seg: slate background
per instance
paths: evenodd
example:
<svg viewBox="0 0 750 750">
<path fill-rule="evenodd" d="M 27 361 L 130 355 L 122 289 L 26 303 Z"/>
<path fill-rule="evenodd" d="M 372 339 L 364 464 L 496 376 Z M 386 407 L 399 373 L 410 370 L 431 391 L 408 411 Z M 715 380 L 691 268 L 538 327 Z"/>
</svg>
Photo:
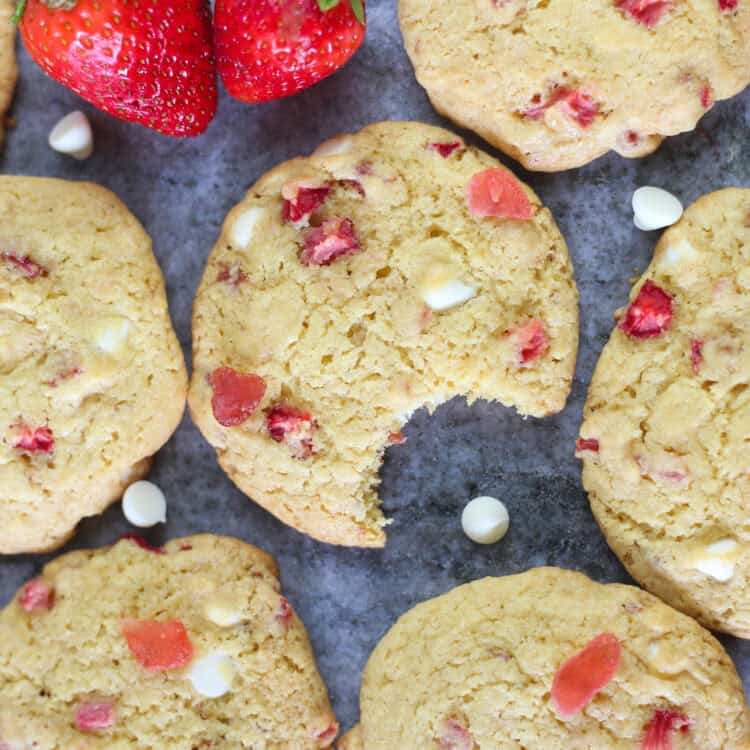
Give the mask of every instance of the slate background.
<svg viewBox="0 0 750 750">
<path fill-rule="evenodd" d="M 566 409 L 554 418 L 524 420 L 508 409 L 482 402 L 470 407 L 457 398 L 430 415 L 419 411 L 404 429 L 408 443 L 389 449 L 382 471 L 383 510 L 394 520 L 383 552 L 340 549 L 317 543 L 286 527 L 244 497 L 219 470 L 211 450 L 186 415 L 179 430 L 160 453 L 151 477 L 165 490 L 169 503 L 169 523 L 147 535 L 154 541 L 199 532 L 228 533 L 260 546 L 279 559 L 285 590 L 307 626 L 342 727 L 356 721 L 360 673 L 371 650 L 397 617 L 416 603 L 481 576 L 509 574 L 545 563 L 580 570 L 601 581 L 628 581 L 628 576 L 606 545 L 589 510 L 573 448 L 586 388 L 597 358 L 611 330 L 613 311 L 625 303 L 631 280 L 648 264 L 658 233 L 645 234 L 633 228 L 630 198 L 634 188 L 646 184 L 664 186 L 688 203 L 704 193 L 729 185 L 750 185 L 750 92 L 716 106 L 693 133 L 668 140 L 654 156 L 633 162 L 611 154 L 580 170 L 555 175 L 529 174 L 512 165 L 552 210 L 570 247 L 581 296 L 582 315 L 580 353 L 573 392 Z M 284 159 L 312 151 L 321 140 L 384 119 L 414 119 L 451 126 L 436 115 L 415 79 L 401 43 L 394 0 L 370 0 L 367 41 L 351 63 L 332 78 L 291 99 L 252 107 L 222 96 L 217 117 L 203 137 L 180 142 L 107 117 L 43 75 L 19 47 L 21 74 L 13 112 L 18 126 L 9 132 L 0 168 L 4 172 L 97 181 L 116 192 L 146 227 L 165 275 L 175 328 L 189 358 L 191 304 L 205 261 L 226 213 L 260 175 Z M 460 512 L 467 499 L 478 494 L 496 495 L 508 504 L 512 527 L 503 542 L 486 548 L 474 545 L 460 531 Z M 58 118 L 78 107 L 88 112 L 95 132 L 96 153 L 82 164 L 48 149 L 47 134 Z M 86 520 L 65 550 L 109 544 L 129 529 L 117 504 L 101 517 Z M 24 581 L 37 573 L 49 556 L 0 557 L 0 604 L 5 604 Z M 750 688 L 750 642 L 724 639 L 747 683 Z M 468 141 L 494 152 L 473 135 L 461 132 Z"/>
</svg>

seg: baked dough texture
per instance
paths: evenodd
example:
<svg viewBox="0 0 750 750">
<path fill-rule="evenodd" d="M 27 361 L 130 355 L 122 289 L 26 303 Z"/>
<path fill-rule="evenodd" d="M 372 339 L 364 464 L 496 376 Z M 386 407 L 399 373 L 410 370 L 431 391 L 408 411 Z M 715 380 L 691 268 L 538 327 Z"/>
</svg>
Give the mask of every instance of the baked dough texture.
<svg viewBox="0 0 750 750">
<path fill-rule="evenodd" d="M 619 313 L 620 322 L 602 353 L 591 382 L 580 436 L 597 449 L 578 451 L 583 460 L 583 480 L 594 513 L 612 549 L 638 582 L 673 606 L 697 618 L 708 627 L 750 638 L 750 469 L 750 215 L 750 189 L 725 189 L 702 197 L 685 211 L 682 219 L 662 235 L 650 265 L 630 295 L 636 301 L 641 290 L 659 288 L 672 300 L 669 324 L 650 338 L 626 333 L 638 303 Z"/>
<path fill-rule="evenodd" d="M 69 553 L 54 560 L 0 614 L 0 746 L 5 750 L 290 750 L 312 750 L 331 746 L 338 728 L 303 625 L 281 593 L 276 562 L 260 550 L 233 538 L 203 535 L 173 540 L 156 553 L 125 539 L 110 548 Z M 134 657 L 122 632 L 127 620 L 180 622 L 193 648 L 192 660 L 184 667 L 158 671 L 147 669 Z M 234 677 L 229 692 L 211 698 L 196 691 L 189 673 L 198 660 L 217 653 L 229 658 Z M 28 587 L 47 585 L 51 607 L 28 610 Z M 109 706 L 104 718 L 86 706 Z"/>
<path fill-rule="evenodd" d="M 694 129 L 699 119 L 717 101 L 734 96 L 750 83 L 750 3 L 745 0 L 460 0 L 399 0 L 400 25 L 418 79 L 438 111 L 477 133 L 530 169 L 544 171 L 557 171 L 581 166 L 612 149 L 625 157 L 641 157 L 654 151 L 665 137 Z"/>
<path fill-rule="evenodd" d="M 540 567 L 518 575 L 475 581 L 421 604 L 402 616 L 375 648 L 365 668 L 360 695 L 361 723 L 344 737 L 339 750 L 391 750 L 398 747 L 419 750 L 562 750 L 566 749 L 649 750 L 746 750 L 750 745 L 750 717 L 737 673 L 728 655 L 707 630 L 640 589 L 620 584 L 601 585 L 576 572 Z M 576 715 L 560 718 L 549 696 L 560 666 L 603 632 L 620 641 L 619 665 L 610 681 Z"/>
<path fill-rule="evenodd" d="M 0 176 L 0 215 L 3 221 L 0 260 L 0 553 L 45 551 L 63 544 L 81 518 L 102 512 L 132 480 L 145 475 L 151 457 L 173 433 L 184 411 L 187 381 L 183 356 L 169 318 L 163 280 L 147 234 L 121 201 L 110 192 L 96 185 L 37 178 Z"/>
<path fill-rule="evenodd" d="M 578 340 L 577 293 L 566 246 L 550 214 L 537 197 L 488 155 L 467 146 L 451 132 L 421 124 L 385 122 L 325 143 L 310 157 L 291 160 L 262 177 L 229 215 L 210 257 L 194 304 L 193 345 L 194 369 L 188 402 L 195 422 L 216 450 L 223 469 L 244 492 L 289 525 L 328 543 L 356 546 L 383 546 L 385 521 L 377 505 L 377 474 L 386 445 L 403 440 L 400 430 L 413 411 L 426 405 L 429 409 L 456 395 L 495 400 L 538 418 L 561 410 L 571 385 Z M 466 187 L 475 174 L 496 168 L 534 214 L 527 220 L 475 216 L 467 208 Z M 226 367 L 253 378 L 259 397 L 248 415 L 221 415 L 216 409 L 216 371 Z M 316 264 L 309 258 L 310 244 L 334 222 L 342 243 L 356 231 L 358 249 L 327 264 Z M 425 304 L 425 290 L 448 279 L 472 288 L 472 298 L 439 312 Z M 299 183 L 326 195 L 314 212 L 294 224 L 288 200 Z M 519 335 L 539 320 L 543 345 L 534 356 L 519 358 Z M 297 413 L 297 429 L 284 433 L 282 416 Z"/>
</svg>

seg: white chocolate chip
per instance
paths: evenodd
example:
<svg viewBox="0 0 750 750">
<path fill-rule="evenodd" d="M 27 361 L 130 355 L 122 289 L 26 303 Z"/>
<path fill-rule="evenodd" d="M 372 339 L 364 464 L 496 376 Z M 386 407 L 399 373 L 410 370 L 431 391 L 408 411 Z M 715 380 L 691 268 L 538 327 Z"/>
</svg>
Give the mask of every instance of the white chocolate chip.
<svg viewBox="0 0 750 750">
<path fill-rule="evenodd" d="M 96 345 L 99 349 L 109 353 L 116 353 L 122 350 L 127 340 L 130 327 L 130 322 L 127 318 L 119 316 L 112 316 L 99 320 L 94 327 L 94 337 Z"/>
<path fill-rule="evenodd" d="M 684 238 L 675 243 L 668 246 L 662 255 L 660 261 L 660 265 L 665 266 L 675 266 L 684 263 L 689 263 L 695 260 L 698 256 L 698 252 L 692 244 Z"/>
<path fill-rule="evenodd" d="M 166 499 L 160 488 L 151 482 L 144 480 L 140 480 L 130 485 L 125 491 L 122 501 L 123 512 L 128 521 L 137 527 L 149 527 L 166 522 Z"/>
<path fill-rule="evenodd" d="M 93 133 L 89 122 L 85 114 L 80 111 L 74 111 L 59 120 L 50 132 L 48 140 L 50 147 L 59 152 L 69 155 L 78 160 L 84 160 L 91 156 L 93 149 Z"/>
<path fill-rule="evenodd" d="M 720 582 L 725 582 L 733 578 L 736 558 L 740 548 L 735 540 L 727 538 L 710 544 L 705 547 L 705 554 L 694 561 L 693 568 Z"/>
<path fill-rule="evenodd" d="M 230 233 L 230 240 L 233 247 L 240 249 L 246 248 L 250 243 L 253 237 L 256 226 L 265 211 L 259 207 L 255 206 L 251 206 L 238 215 L 233 222 Z"/>
<path fill-rule="evenodd" d="M 470 539 L 479 544 L 491 544 L 497 542 L 505 536 L 509 526 L 509 516 L 505 505 L 498 499 L 487 496 L 480 496 L 470 501 L 464 508 L 461 519 L 463 530 Z"/>
<path fill-rule="evenodd" d="M 421 279 L 418 288 L 423 301 L 434 311 L 443 311 L 462 304 L 476 296 L 477 291 L 475 287 L 465 283 L 460 279 L 458 270 L 446 263 L 435 263 L 428 270 Z"/>
<path fill-rule="evenodd" d="M 192 663 L 187 675 L 194 688 L 200 695 L 210 698 L 217 698 L 231 690 L 236 676 L 236 670 L 233 660 L 229 656 L 219 653 L 212 653 L 198 659 Z"/>
<path fill-rule="evenodd" d="M 215 594 L 207 600 L 204 606 L 204 614 L 208 620 L 221 627 L 231 627 L 240 623 L 244 618 L 241 612 L 228 597 L 220 594 Z"/>
<path fill-rule="evenodd" d="M 683 207 L 680 201 L 673 195 L 667 191 L 656 187 L 647 186 L 637 189 L 634 193 L 632 199 L 632 205 L 634 213 L 634 223 L 640 230 L 651 231 L 670 226 L 679 220 L 683 212 Z"/>
<path fill-rule="evenodd" d="M 313 152 L 312 156 L 319 157 L 335 155 L 347 153 L 352 150 L 352 141 L 350 137 L 346 136 L 340 136 L 328 140 L 318 146 L 316 150 Z"/>
</svg>

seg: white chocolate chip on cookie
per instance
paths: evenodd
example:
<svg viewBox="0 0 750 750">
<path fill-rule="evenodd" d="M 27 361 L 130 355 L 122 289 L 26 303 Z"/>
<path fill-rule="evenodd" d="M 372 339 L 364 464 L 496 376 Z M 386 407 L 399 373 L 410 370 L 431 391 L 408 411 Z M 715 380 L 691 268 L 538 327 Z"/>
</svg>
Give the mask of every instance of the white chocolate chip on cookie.
<svg viewBox="0 0 750 750">
<path fill-rule="evenodd" d="M 231 657 L 220 653 L 212 653 L 194 661 L 188 672 L 188 678 L 192 683 L 194 688 L 199 694 L 209 698 L 218 698 L 231 690 L 236 677 L 236 668 Z"/>
</svg>

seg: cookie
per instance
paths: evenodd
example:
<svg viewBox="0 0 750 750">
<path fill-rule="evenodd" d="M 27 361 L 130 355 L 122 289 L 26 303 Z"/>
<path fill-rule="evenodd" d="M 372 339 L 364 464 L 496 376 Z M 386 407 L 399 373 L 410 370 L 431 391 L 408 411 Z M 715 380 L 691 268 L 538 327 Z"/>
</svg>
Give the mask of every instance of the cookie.
<svg viewBox="0 0 750 750">
<path fill-rule="evenodd" d="M 750 527 L 746 505 L 750 494 L 750 196 L 750 189 L 727 189 L 704 196 L 686 210 L 680 222 L 666 231 L 657 245 L 652 263 L 632 291 L 630 305 L 618 313 L 619 322 L 600 358 L 591 383 L 577 448 L 583 463 L 583 480 L 595 515 L 609 543 L 634 578 L 671 605 L 699 619 L 705 626 L 750 638 Z"/>
<path fill-rule="evenodd" d="M 581 166 L 612 149 L 625 157 L 641 157 L 654 151 L 665 137 L 694 129 L 699 119 L 715 102 L 734 96 L 750 83 L 750 3 L 746 0 L 558 0 L 461 0 L 398 0 L 402 34 L 417 77 L 438 111 L 474 131 L 532 170 L 555 171 Z"/>
<path fill-rule="evenodd" d="M 750 717 L 736 669 L 718 641 L 699 625 L 638 588 L 617 584 L 601 585 L 578 573 L 552 568 L 538 568 L 522 574 L 473 582 L 419 605 L 400 618 L 373 651 L 363 675 L 360 699 L 361 724 L 345 737 L 345 750 L 391 750 L 396 747 L 429 750 L 604 748 L 611 750 L 747 750 L 750 746 Z"/>
<path fill-rule="evenodd" d="M 434 406 L 456 395 L 496 400 L 538 418 L 561 410 L 570 388 L 578 340 L 577 295 L 566 246 L 550 214 L 531 191 L 490 156 L 467 146 L 451 132 L 415 123 L 382 123 L 323 144 L 311 157 L 288 161 L 261 178 L 229 216 L 208 261 L 193 309 L 193 374 L 188 402 L 195 422 L 216 450 L 220 464 L 241 490 L 289 525 L 328 543 L 357 546 L 383 546 L 385 521 L 377 505 L 377 474 L 385 447 L 404 440 L 400 429 L 415 409 Z"/>
<path fill-rule="evenodd" d="M 12 553 L 49 550 L 65 542 L 81 518 L 98 513 L 120 496 L 125 486 L 145 473 L 151 457 L 174 431 L 184 410 L 187 380 L 183 357 L 169 319 L 162 277 L 145 231 L 116 196 L 96 185 L 35 178 L 2 176 L 0 180 L 0 214 L 4 218 L 0 246 L 0 474 L 0 553 Z"/>
<path fill-rule="evenodd" d="M 150 548 L 138 539 L 124 539 L 110 548 L 65 554 L 46 566 L 40 577 L 28 582 L 0 615 L 0 744 L 3 750 L 77 750 L 159 748 L 174 750 L 310 750 L 331 747 L 338 730 L 304 627 L 281 591 L 275 561 L 258 549 L 233 538 L 204 535 L 170 541 L 164 548 Z"/>
<path fill-rule="evenodd" d="M 18 75 L 15 52 L 16 34 L 16 26 L 11 20 L 16 8 L 16 3 L 11 0 L 0 0 L 0 145 L 3 141 L 6 125 L 5 116 L 11 105 Z"/>
</svg>

